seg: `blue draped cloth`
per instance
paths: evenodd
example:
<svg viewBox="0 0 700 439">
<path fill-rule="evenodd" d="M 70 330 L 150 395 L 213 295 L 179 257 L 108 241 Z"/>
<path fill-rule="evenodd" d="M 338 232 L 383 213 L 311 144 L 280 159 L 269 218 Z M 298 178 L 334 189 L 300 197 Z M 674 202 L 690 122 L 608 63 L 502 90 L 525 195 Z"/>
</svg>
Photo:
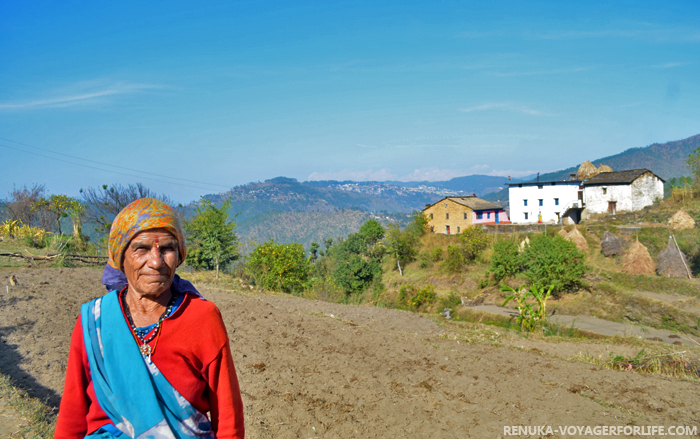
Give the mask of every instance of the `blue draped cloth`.
<svg viewBox="0 0 700 439">
<path fill-rule="evenodd" d="M 87 436 L 87 438 L 113 438 L 121 436 L 120 432 L 131 438 L 149 439 L 214 438 L 209 419 L 197 410 L 169 383 L 149 357 L 142 355 L 123 316 L 116 290 L 81 306 L 81 318 L 85 343 L 94 390 L 100 406 L 117 428 L 106 426 Z"/>
</svg>

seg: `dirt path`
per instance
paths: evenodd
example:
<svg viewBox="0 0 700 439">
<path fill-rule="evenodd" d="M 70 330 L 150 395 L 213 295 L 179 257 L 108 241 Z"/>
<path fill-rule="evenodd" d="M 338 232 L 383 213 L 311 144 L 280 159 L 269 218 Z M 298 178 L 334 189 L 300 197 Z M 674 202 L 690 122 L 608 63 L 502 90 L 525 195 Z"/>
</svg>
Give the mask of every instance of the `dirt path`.
<svg viewBox="0 0 700 439">
<path fill-rule="evenodd" d="M 405 437 L 456 438 L 500 438 L 506 425 L 700 425 L 700 383 L 656 376 L 606 370 L 549 356 L 556 353 L 597 352 L 604 356 L 610 346 L 578 343 L 551 343 L 522 339 L 505 338 L 499 343 L 468 343 L 468 338 L 497 339 L 503 335 L 489 328 L 476 335 L 464 331 L 460 325 L 446 326 L 412 313 L 364 306 L 346 306 L 285 296 L 243 295 L 203 287 L 201 292 L 220 307 L 226 323 L 243 392 L 248 438 L 386 438 Z M 21 283 L 5 294 L 4 284 L 11 271 L 0 271 L 0 279 L 4 279 L 0 300 L 0 372 L 12 377 L 18 385 L 56 405 L 60 398 L 70 334 L 81 304 L 104 291 L 99 283 L 100 271 L 86 269 L 24 269 L 12 271 Z M 0 415 L 7 414 L 0 402 Z"/>
</svg>

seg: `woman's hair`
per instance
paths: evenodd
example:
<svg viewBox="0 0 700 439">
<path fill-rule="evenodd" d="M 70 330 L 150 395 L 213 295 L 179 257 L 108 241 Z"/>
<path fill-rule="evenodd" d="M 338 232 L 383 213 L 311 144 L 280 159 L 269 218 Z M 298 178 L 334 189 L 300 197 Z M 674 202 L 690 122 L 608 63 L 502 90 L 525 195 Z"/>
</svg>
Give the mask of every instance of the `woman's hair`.
<svg viewBox="0 0 700 439">
<path fill-rule="evenodd" d="M 121 271 L 124 252 L 136 234 L 147 230 L 158 229 L 166 229 L 177 239 L 179 246 L 180 264 L 186 258 L 186 249 L 184 235 L 178 218 L 173 208 L 161 200 L 150 198 L 141 198 L 129 204 L 115 217 L 110 230 L 108 246 L 109 265 Z"/>
</svg>

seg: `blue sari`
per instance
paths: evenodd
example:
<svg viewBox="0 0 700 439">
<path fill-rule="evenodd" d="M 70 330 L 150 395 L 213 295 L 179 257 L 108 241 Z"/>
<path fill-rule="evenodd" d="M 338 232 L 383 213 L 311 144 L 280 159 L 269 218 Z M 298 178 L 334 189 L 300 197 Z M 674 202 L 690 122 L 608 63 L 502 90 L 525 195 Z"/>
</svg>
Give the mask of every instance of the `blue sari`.
<svg viewBox="0 0 700 439">
<path fill-rule="evenodd" d="M 123 316 L 116 290 L 81 306 L 81 317 L 85 345 L 94 389 L 99 405 L 116 426 L 107 425 L 90 434 L 85 438 L 115 438 L 124 434 L 131 438 L 149 439 L 215 438 L 209 419 L 197 410 L 169 383 L 149 357 L 142 355 Z"/>
</svg>

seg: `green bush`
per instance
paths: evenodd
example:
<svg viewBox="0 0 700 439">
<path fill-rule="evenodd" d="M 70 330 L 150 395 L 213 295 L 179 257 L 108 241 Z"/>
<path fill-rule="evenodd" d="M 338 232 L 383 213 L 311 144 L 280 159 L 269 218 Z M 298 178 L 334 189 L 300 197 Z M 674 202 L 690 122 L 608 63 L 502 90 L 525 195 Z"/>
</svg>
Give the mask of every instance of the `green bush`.
<svg viewBox="0 0 700 439">
<path fill-rule="evenodd" d="M 448 245 L 445 258 L 443 263 L 446 270 L 451 273 L 458 273 L 462 271 L 464 267 L 465 263 L 465 259 L 462 251 L 459 247 Z"/>
<path fill-rule="evenodd" d="M 512 239 L 500 239 L 494 243 L 494 250 L 489 271 L 492 273 L 496 281 L 499 281 L 514 275 L 520 268 L 520 264 L 518 246 Z"/>
<path fill-rule="evenodd" d="M 438 262 L 442 260 L 444 256 L 444 251 L 442 247 L 435 247 L 430 253 L 430 259 L 434 262 Z"/>
<path fill-rule="evenodd" d="M 284 244 L 277 244 L 272 239 L 260 245 L 249 255 L 246 267 L 248 272 L 258 286 L 268 289 L 291 293 L 297 293 L 303 291 L 309 279 L 312 267 L 306 256 L 302 245 L 298 243 Z"/>
<path fill-rule="evenodd" d="M 488 246 L 490 242 L 490 237 L 479 227 L 474 226 L 466 228 L 462 233 L 459 234 L 459 242 L 462 249 L 464 258 L 466 262 L 474 261 Z"/>
<path fill-rule="evenodd" d="M 586 270 L 584 254 L 579 251 L 574 243 L 566 240 L 558 235 L 554 236 L 536 235 L 530 240 L 530 244 L 520 255 L 520 260 L 525 271 L 525 275 L 531 286 L 541 288 L 552 285 L 554 293 L 573 290 L 581 285 L 581 279 Z"/>
<path fill-rule="evenodd" d="M 432 285 L 427 285 L 422 288 L 419 288 L 410 283 L 403 284 L 400 288 L 398 300 L 402 307 L 415 311 L 420 311 L 431 306 L 435 303 L 437 296 Z"/>
</svg>

